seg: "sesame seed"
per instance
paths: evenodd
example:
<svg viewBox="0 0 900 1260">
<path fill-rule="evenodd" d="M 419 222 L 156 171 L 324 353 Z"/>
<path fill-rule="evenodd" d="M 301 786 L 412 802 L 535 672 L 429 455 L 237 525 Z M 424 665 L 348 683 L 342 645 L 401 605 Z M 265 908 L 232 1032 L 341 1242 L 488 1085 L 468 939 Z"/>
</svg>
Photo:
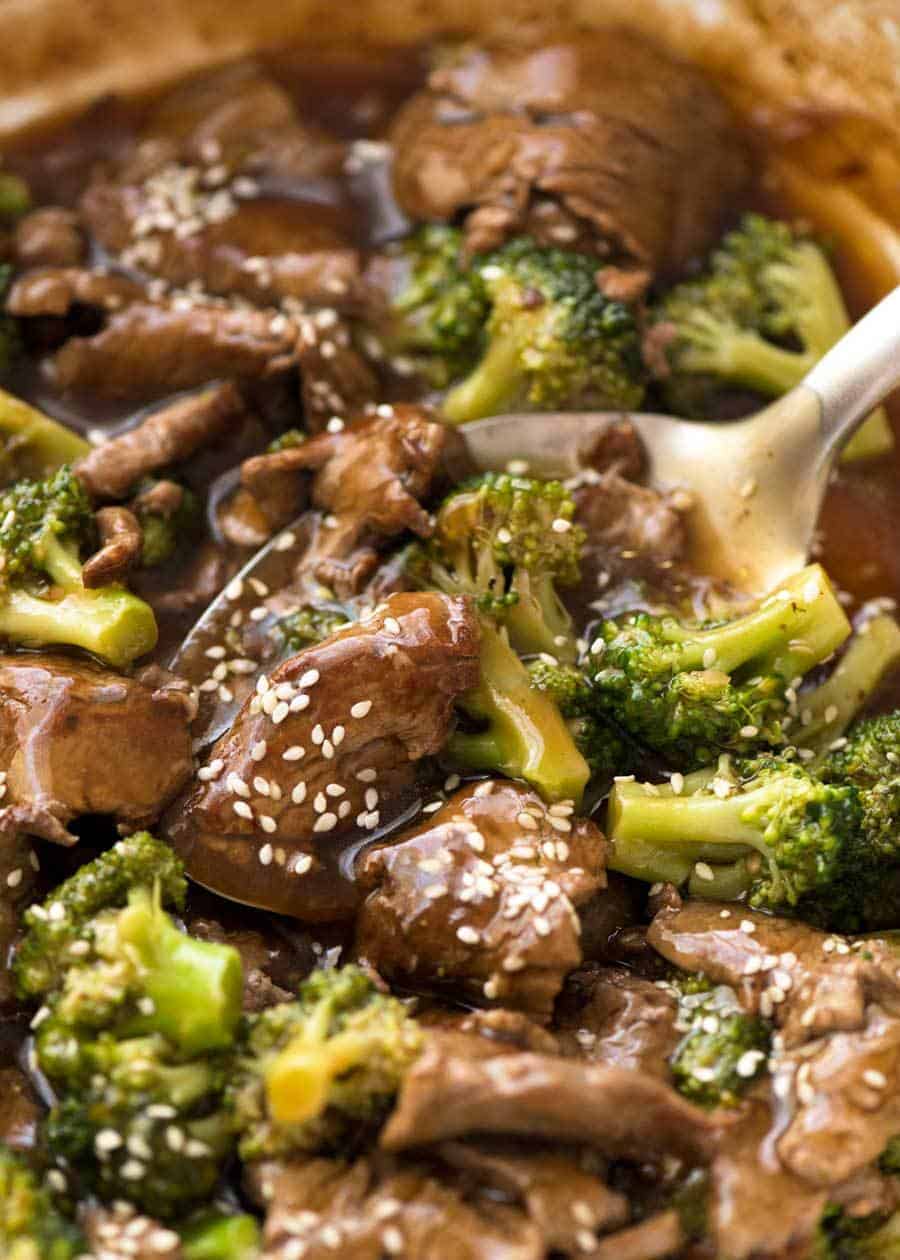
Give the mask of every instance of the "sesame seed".
<svg viewBox="0 0 900 1260">
<path fill-rule="evenodd" d="M 270 794 L 270 786 L 268 780 L 260 776 L 255 776 L 252 782 L 254 790 L 260 794 L 268 797 Z"/>
<path fill-rule="evenodd" d="M 288 703 L 284 701 L 279 701 L 271 713 L 271 719 L 273 724 L 277 725 L 284 721 L 290 711 Z"/>
<path fill-rule="evenodd" d="M 289 706 L 291 712 L 298 712 L 302 711 L 308 707 L 310 702 L 310 697 L 305 694 L 301 694 L 292 699 Z"/>
<path fill-rule="evenodd" d="M 94 1142 L 95 1149 L 99 1157 L 101 1157 L 118 1149 L 122 1146 L 123 1140 L 120 1134 L 114 1130 L 110 1129 L 102 1129 L 96 1134 Z"/>
<path fill-rule="evenodd" d="M 353 718 L 358 719 L 364 718 L 370 711 L 372 707 L 372 701 L 368 700 L 364 700 L 355 703 L 351 706 L 350 713 Z"/>
<path fill-rule="evenodd" d="M 320 678 L 320 674 L 318 670 L 314 669 L 310 669 L 303 674 L 299 680 L 297 686 L 301 688 L 310 687 L 314 685 Z"/>
<path fill-rule="evenodd" d="M 886 1089 L 888 1081 L 884 1073 L 876 1069 L 866 1069 L 862 1075 L 866 1084 L 876 1089 Z"/>
<path fill-rule="evenodd" d="M 739 733 L 741 737 L 749 739 L 756 737 L 759 733 L 758 727 L 754 725 L 746 725 L 740 728 Z"/>
<path fill-rule="evenodd" d="M 320 746 L 323 742 L 325 738 L 324 728 L 318 723 L 313 729 L 311 733 L 311 740 L 315 745 Z"/>
<path fill-rule="evenodd" d="M 464 925 L 457 929 L 456 935 L 459 940 L 465 944 L 472 945 L 478 944 L 480 939 L 480 935 L 476 929 L 468 925 Z"/>
<path fill-rule="evenodd" d="M 714 873 L 710 865 L 704 862 L 697 862 L 694 867 L 694 874 L 700 879 L 706 881 L 712 881 L 714 878 Z"/>
<path fill-rule="evenodd" d="M 682 792 L 684 787 L 684 776 L 678 772 L 674 772 L 671 776 L 670 781 L 670 785 L 674 794 L 679 796 Z"/>
<path fill-rule="evenodd" d="M 403 1236 L 396 1226 L 389 1226 L 381 1233 L 381 1243 L 385 1250 L 392 1255 L 398 1255 L 404 1250 L 404 1241 Z"/>
<path fill-rule="evenodd" d="M 274 833 L 277 829 L 277 822 L 273 816 L 262 814 L 258 818 L 258 822 L 262 829 L 269 834 Z"/>
<path fill-rule="evenodd" d="M 538 822 L 530 814 L 523 810 L 517 814 L 517 822 L 524 830 L 538 830 Z"/>
<path fill-rule="evenodd" d="M 248 800 L 251 794 L 250 789 L 244 780 L 239 777 L 236 773 L 230 772 L 226 780 L 226 787 L 234 794 Z"/>
<path fill-rule="evenodd" d="M 759 1050 L 747 1050 L 739 1059 L 735 1068 L 737 1075 L 743 1078 L 749 1078 L 754 1075 L 765 1056 L 763 1052 Z"/>
<path fill-rule="evenodd" d="M 335 814 L 331 812 L 327 812 L 319 817 L 314 824 L 313 831 L 319 833 L 333 830 L 337 824 L 338 820 Z"/>
<path fill-rule="evenodd" d="M 751 921 L 745 919 L 739 924 L 740 930 L 746 934 L 751 935 L 756 932 L 756 925 Z"/>
<path fill-rule="evenodd" d="M 703 652 L 702 662 L 704 669 L 711 669 L 715 664 L 717 657 L 715 649 L 710 647 Z"/>
<path fill-rule="evenodd" d="M 560 534 L 569 532 L 572 528 L 572 523 L 564 518 L 555 518 L 551 525 L 551 529 L 555 532 Z"/>
<path fill-rule="evenodd" d="M 322 755 L 325 759 L 330 760 L 334 758 L 334 745 L 330 739 L 324 739 L 321 746 Z"/>
<path fill-rule="evenodd" d="M 261 865 L 268 866 L 272 863 L 274 855 L 273 846 L 269 843 L 265 843 L 260 849 L 258 855 L 258 860 Z"/>
<path fill-rule="evenodd" d="M 299 761 L 305 755 L 305 751 L 300 745 L 294 745 L 286 749 L 282 755 L 282 759 L 289 762 Z"/>
<path fill-rule="evenodd" d="M 359 782 L 366 783 L 370 783 L 375 781 L 377 777 L 377 770 L 373 768 L 366 768 L 357 772 L 355 777 Z"/>
<path fill-rule="evenodd" d="M 384 621 L 384 628 L 388 633 L 398 635 L 401 633 L 401 627 L 399 621 L 393 617 L 386 617 Z"/>
<path fill-rule="evenodd" d="M 253 744 L 250 751 L 250 756 L 253 761 L 258 762 L 262 761 L 265 757 L 267 752 L 267 744 L 265 740 L 260 740 Z"/>
<path fill-rule="evenodd" d="M 305 781 L 301 781 L 291 790 L 291 800 L 293 804 L 298 805 L 302 804 L 306 798 L 307 792 L 307 786 Z"/>
<path fill-rule="evenodd" d="M 20 868 L 16 868 L 8 873 L 6 879 L 6 883 L 9 888 L 15 888 L 22 882 L 23 876 L 23 870 Z"/>
<path fill-rule="evenodd" d="M 331 741 L 334 746 L 337 747 L 342 743 L 346 733 L 345 728 L 343 725 L 338 724 L 333 728 L 331 736 Z"/>
</svg>

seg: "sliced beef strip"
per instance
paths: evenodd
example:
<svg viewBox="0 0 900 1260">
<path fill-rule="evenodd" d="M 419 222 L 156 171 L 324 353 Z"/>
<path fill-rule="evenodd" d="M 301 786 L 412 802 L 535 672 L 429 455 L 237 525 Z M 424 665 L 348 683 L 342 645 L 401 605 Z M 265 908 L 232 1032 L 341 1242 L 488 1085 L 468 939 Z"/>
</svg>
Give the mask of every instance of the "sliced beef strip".
<svg viewBox="0 0 900 1260">
<path fill-rule="evenodd" d="M 94 499 L 99 501 L 122 499 L 142 478 L 185 460 L 202 447 L 220 440 L 245 411 L 243 399 L 232 382 L 216 384 L 174 400 L 154 411 L 135 427 L 97 446 L 76 465 L 78 476 Z"/>
<path fill-rule="evenodd" d="M 670 1209 L 654 1215 L 639 1223 L 601 1240 L 591 1253 L 597 1260 L 665 1260 L 679 1252 L 685 1241 L 684 1233 L 677 1211 Z"/>
<path fill-rule="evenodd" d="M 407 1260 L 437 1260 L 438 1256 L 460 1260 L 543 1260 L 545 1252 L 539 1228 L 515 1207 L 455 1186 L 451 1179 L 436 1176 L 427 1164 L 401 1162 L 377 1156 L 351 1164 L 322 1159 L 259 1166 L 251 1172 L 251 1193 L 267 1207 L 261 1260 L 287 1260 L 302 1249 L 303 1260 L 331 1260 L 338 1253 L 347 1260 L 382 1260 L 387 1255 L 401 1255 Z"/>
<path fill-rule="evenodd" d="M 14 258 L 18 268 L 44 267 L 77 267 L 84 259 L 88 247 L 77 213 L 57 205 L 36 209 L 25 216 L 17 223 L 14 238 Z"/>
<path fill-rule="evenodd" d="M 183 1260 L 183 1251 L 178 1233 L 154 1219 L 140 1214 L 128 1203 L 121 1201 L 108 1207 L 89 1206 L 81 1213 L 81 1225 L 92 1256 L 100 1260 L 168 1260 Z"/>
<path fill-rule="evenodd" d="M 466 999 L 525 1010 L 534 1018 L 548 1020 L 567 973 L 581 962 L 577 909 L 605 884 L 606 841 L 591 821 L 570 818 L 559 805 L 549 811 L 536 792 L 507 781 L 488 780 L 458 790 L 438 812 L 388 843 L 366 853 L 356 869 L 357 880 L 368 895 L 357 918 L 357 950 L 381 975 L 415 989 L 450 987 Z"/>
<path fill-rule="evenodd" d="M 174 680 L 151 685 L 59 654 L 0 656 L 0 766 L 6 775 L 2 814 L 17 810 L 16 826 L 56 839 L 63 838 L 41 823 L 41 810 L 60 828 L 74 818 L 87 813 L 111 815 L 119 822 L 132 828 L 152 823 L 189 778 L 192 769 L 190 731 L 193 708 L 183 685 Z"/>
<path fill-rule="evenodd" d="M 195 894 L 191 901 L 206 900 L 217 917 L 213 918 L 190 911 L 184 916 L 188 932 L 199 939 L 227 944 L 237 949 L 241 957 L 244 975 L 243 1007 L 246 1012 L 256 1012 L 294 997 L 301 982 L 317 964 L 311 938 L 301 933 L 291 934 L 279 930 L 271 916 L 252 916 L 253 926 L 247 926 L 248 913 L 244 907 L 232 914 L 222 901 Z"/>
<path fill-rule="evenodd" d="M 575 491 L 577 520 L 587 531 L 587 541 L 593 566 L 602 568 L 611 577 L 626 576 L 645 572 L 654 573 L 660 566 L 669 567 L 684 559 L 687 541 L 684 513 L 677 498 L 638 484 L 613 468 L 598 475 Z"/>
<path fill-rule="evenodd" d="M 16 1067 L 2 1067 L 0 1071 L 0 1147 L 23 1151 L 30 1149 L 36 1144 L 39 1125 L 44 1111 L 24 1072 Z"/>
<path fill-rule="evenodd" d="M 378 544 L 407 530 L 427 538 L 432 531 L 431 518 L 421 503 L 449 472 L 455 472 L 464 459 L 456 433 L 435 421 L 429 409 L 409 404 L 381 407 L 335 432 L 322 433 L 297 446 L 246 460 L 242 466 L 242 482 L 273 529 L 285 524 L 300 510 L 311 472 L 310 502 L 322 512 L 301 565 L 303 580 L 331 588 L 340 597 L 358 594 L 378 564 Z"/>
<path fill-rule="evenodd" d="M 115 312 L 139 299 L 142 295 L 141 286 L 125 276 L 96 269 L 88 269 L 75 266 L 39 266 L 19 277 L 12 286 L 6 300 L 6 308 L 9 313 L 23 319 L 46 317 L 67 317 L 77 305 L 87 307 L 103 312 Z"/>
<path fill-rule="evenodd" d="M 547 1252 L 572 1254 L 593 1251 L 596 1246 L 595 1232 L 604 1232 L 626 1223 L 629 1214 L 627 1198 L 606 1186 L 601 1168 L 591 1167 L 591 1154 L 553 1148 L 522 1149 L 521 1145 L 471 1141 L 442 1143 L 437 1153 L 447 1164 L 476 1176 L 481 1184 L 520 1200 L 529 1217 L 540 1228 Z"/>
<path fill-rule="evenodd" d="M 98 510 L 95 515 L 100 547 L 82 566 L 82 581 L 86 588 L 93 589 L 115 582 L 123 582 L 128 573 L 140 562 L 143 545 L 143 533 L 138 520 L 130 510 L 122 506 L 107 506 Z"/>
<path fill-rule="evenodd" d="M 669 1060 L 682 1035 L 676 1028 L 677 1003 L 670 993 L 623 967 L 606 967 L 593 965 L 574 972 L 568 979 L 556 1006 L 553 1029 L 563 1050 L 590 1061 L 639 1071 L 666 1081 L 670 1079 Z"/>
<path fill-rule="evenodd" d="M 399 110 L 390 135 L 395 148 L 394 186 L 400 206 L 414 220 L 451 221 L 463 216 L 468 251 L 491 249 L 512 235 L 528 234 L 544 244 L 581 248 L 637 274 L 638 288 L 656 271 L 675 272 L 714 243 L 723 212 L 743 185 L 748 170 L 743 147 L 722 101 L 698 74 L 639 37 L 619 29 L 610 29 L 572 41 L 523 50 L 515 46 L 466 48 L 433 72 L 426 87 Z M 605 284 L 614 283 L 614 273 L 606 273 Z"/>
<path fill-rule="evenodd" d="M 483 1038 L 436 1032 L 430 1034 L 421 1056 L 406 1075 L 393 1112 L 380 1136 L 385 1150 L 398 1151 L 471 1135 L 515 1136 L 588 1145 L 613 1158 L 656 1161 L 669 1154 L 697 1163 L 707 1163 L 713 1154 L 718 1125 L 714 1118 L 683 1100 L 675 1091 L 644 1073 L 546 1054 L 522 1052 L 503 1053 L 502 1047 L 492 1047 L 488 1056 Z"/>
<path fill-rule="evenodd" d="M 337 870 L 338 837 L 354 829 L 363 835 L 376 827 L 413 783 L 417 760 L 436 752 L 445 742 L 456 697 L 475 684 L 478 674 L 478 622 L 467 600 L 430 594 L 393 596 L 367 618 L 288 659 L 260 684 L 240 710 L 230 730 L 213 745 L 199 780 L 169 812 L 165 827 L 198 882 L 227 896 L 310 921 L 347 917 L 360 894 Z"/>
</svg>

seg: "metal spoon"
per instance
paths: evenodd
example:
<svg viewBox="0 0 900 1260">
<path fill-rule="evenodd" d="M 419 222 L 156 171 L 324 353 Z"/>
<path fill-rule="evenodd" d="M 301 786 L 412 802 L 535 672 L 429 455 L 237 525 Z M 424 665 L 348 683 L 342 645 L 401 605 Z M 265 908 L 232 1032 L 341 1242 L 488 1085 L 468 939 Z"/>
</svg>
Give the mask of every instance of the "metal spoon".
<svg viewBox="0 0 900 1260">
<path fill-rule="evenodd" d="M 797 387 L 761 412 L 739 422 L 694 422 L 649 413 L 627 414 L 647 446 L 650 483 L 660 489 L 686 488 L 696 500 L 691 519 L 695 559 L 704 570 L 729 579 L 744 590 L 761 593 L 772 589 L 806 562 L 833 459 L 869 412 L 900 384 L 900 286 L 880 302 L 827 353 Z M 537 475 L 567 477 L 583 470 L 600 435 L 621 412 L 503 415 L 467 425 L 463 434 L 476 463 L 485 470 L 505 470 L 512 461 L 523 461 Z"/>
</svg>

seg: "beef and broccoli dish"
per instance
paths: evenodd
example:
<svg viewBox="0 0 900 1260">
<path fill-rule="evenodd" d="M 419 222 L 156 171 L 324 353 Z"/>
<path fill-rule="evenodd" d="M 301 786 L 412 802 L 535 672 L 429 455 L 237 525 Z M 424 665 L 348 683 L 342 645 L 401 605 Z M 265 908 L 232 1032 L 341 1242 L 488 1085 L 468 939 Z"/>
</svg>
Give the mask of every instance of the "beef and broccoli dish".
<svg viewBox="0 0 900 1260">
<path fill-rule="evenodd" d="M 834 243 L 777 199 L 755 136 L 700 72 L 619 28 L 511 46 L 453 41 L 344 66 L 275 56 L 229 65 L 135 102 L 109 101 L 4 153 L 0 199 L 0 1257 L 17 1260 L 897 1260 L 900 1245 L 900 485 L 890 408 L 873 412 L 841 459 L 810 562 L 773 591 L 742 590 L 702 568 L 691 549 L 691 487 L 654 488 L 631 411 L 727 423 L 790 391 L 861 313 L 834 261 Z M 465 441 L 468 423 L 507 412 L 604 411 L 610 418 L 578 477 L 546 481 L 522 458 L 480 469 Z"/>
</svg>

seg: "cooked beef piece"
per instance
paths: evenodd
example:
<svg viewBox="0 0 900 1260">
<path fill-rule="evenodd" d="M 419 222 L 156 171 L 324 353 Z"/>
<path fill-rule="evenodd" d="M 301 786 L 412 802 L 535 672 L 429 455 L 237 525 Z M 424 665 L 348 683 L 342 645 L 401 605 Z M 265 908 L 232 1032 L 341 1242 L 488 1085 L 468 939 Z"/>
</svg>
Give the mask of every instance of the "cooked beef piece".
<svg viewBox="0 0 900 1260">
<path fill-rule="evenodd" d="M 250 1172 L 251 1194 L 267 1208 L 262 1260 L 286 1260 L 291 1243 L 304 1260 L 332 1260 L 338 1253 L 345 1260 L 383 1260 L 384 1256 L 401 1255 L 407 1260 L 437 1260 L 443 1256 L 459 1260 L 543 1260 L 545 1252 L 539 1228 L 513 1206 L 495 1201 L 476 1187 L 456 1186 L 450 1176 L 435 1174 L 428 1164 L 397 1161 L 378 1155 L 349 1164 L 335 1160 L 317 1159 L 259 1166 Z"/>
<path fill-rule="evenodd" d="M 244 972 L 243 1006 L 245 1011 L 254 1012 L 294 997 L 299 985 L 317 963 L 311 938 L 301 933 L 290 934 L 280 930 L 270 916 L 252 916 L 248 926 L 246 909 L 230 908 L 219 900 L 213 903 L 211 898 L 206 898 L 217 918 L 194 913 L 190 906 L 185 916 L 186 927 L 190 934 L 201 939 L 233 946 L 240 954 Z"/>
<path fill-rule="evenodd" d="M 19 268 L 46 267 L 76 267 L 83 261 L 86 251 L 86 241 L 77 215 L 71 210 L 56 206 L 49 206 L 32 211 L 18 222 L 14 237 L 14 259 Z"/>
<path fill-rule="evenodd" d="M 378 563 L 377 543 L 408 530 L 426 538 L 432 531 L 431 519 L 422 504 L 445 467 L 461 459 L 458 434 L 435 421 L 427 407 L 402 404 L 382 407 L 336 432 L 325 432 L 300 445 L 249 459 L 242 466 L 242 482 L 274 529 L 286 524 L 301 509 L 310 473 L 314 473 L 310 491 L 312 504 L 327 514 L 318 524 L 302 565 L 305 576 L 334 590 L 341 597 L 358 593 Z"/>
<path fill-rule="evenodd" d="M 594 1251 L 596 1244 L 595 1233 L 616 1228 L 628 1220 L 628 1199 L 606 1186 L 592 1153 L 579 1153 L 553 1148 L 522 1149 L 520 1144 L 481 1142 L 445 1142 L 437 1149 L 441 1159 L 450 1165 L 474 1176 L 480 1185 L 521 1201 L 528 1216 L 540 1229 L 547 1252 L 577 1254 Z"/>
<path fill-rule="evenodd" d="M 675 1091 L 645 1073 L 539 1053 L 503 1052 L 503 1046 L 488 1047 L 485 1038 L 433 1031 L 421 1055 L 405 1077 L 394 1110 L 380 1136 L 384 1149 L 396 1151 L 469 1135 L 517 1136 L 588 1145 L 613 1158 L 657 1161 L 669 1154 L 697 1163 L 706 1163 L 711 1158 L 718 1126 L 716 1120 L 683 1100 Z"/>
<path fill-rule="evenodd" d="M 98 510 L 95 515 L 100 544 L 100 548 L 82 565 L 82 580 L 86 588 L 92 589 L 114 582 L 121 582 L 140 560 L 143 546 L 143 533 L 138 520 L 130 510 L 121 506 L 107 506 Z"/>
<path fill-rule="evenodd" d="M 220 440 L 244 413 L 244 403 L 238 390 L 231 382 L 214 385 L 167 403 L 149 415 L 136 427 L 97 446 L 77 464 L 76 471 L 92 497 L 99 501 L 121 499 L 145 476 L 185 460 L 202 447 Z"/>
<path fill-rule="evenodd" d="M 695 71 L 674 61 L 650 43 L 623 30 L 611 29 L 539 49 L 464 47 L 455 59 L 432 71 L 427 87 L 401 108 L 390 133 L 396 151 L 394 187 L 400 205 L 413 220 L 452 221 L 463 216 L 469 253 L 492 248 L 514 235 L 528 234 L 544 244 L 579 248 L 639 274 L 627 276 L 632 289 L 655 273 L 677 271 L 713 244 L 723 214 L 745 181 L 747 165 L 740 139 L 721 100 Z M 615 273 L 608 272 L 604 284 L 615 284 Z"/>
<path fill-rule="evenodd" d="M 598 1260 L 665 1260 L 679 1251 L 686 1240 L 677 1211 L 669 1209 L 648 1218 L 638 1224 L 622 1230 L 601 1240 L 591 1253 Z"/>
<path fill-rule="evenodd" d="M 683 513 L 670 496 L 628 480 L 613 468 L 575 491 L 577 518 L 587 531 L 589 547 L 599 563 L 610 573 L 618 573 L 629 568 L 621 562 L 635 559 L 655 567 L 662 563 L 670 564 L 683 559 L 686 545 L 686 531 Z"/>
<path fill-rule="evenodd" d="M 91 1254 L 99 1260 L 156 1260 L 183 1260 L 183 1252 L 178 1233 L 150 1217 L 141 1215 L 129 1204 L 122 1201 L 108 1207 L 89 1206 L 82 1212 L 81 1223 Z"/>
<path fill-rule="evenodd" d="M 42 1108 L 24 1072 L 15 1067 L 2 1067 L 0 1071 L 0 1146 L 16 1150 L 27 1150 L 36 1144 L 38 1126 L 42 1115 Z"/>
<path fill-rule="evenodd" d="M 114 312 L 141 298 L 142 290 L 135 282 L 122 275 L 72 266 L 62 267 L 39 267 L 26 273 L 13 283 L 6 301 L 6 308 L 9 313 L 24 319 L 50 316 L 60 318 L 68 316 L 75 307 L 87 307 L 102 312 Z"/>
<path fill-rule="evenodd" d="M 296 316 L 300 332 L 296 345 L 297 362 L 300 374 L 301 399 L 306 423 L 311 432 L 317 432 L 326 427 L 330 420 L 351 415 L 374 403 L 378 394 L 378 381 L 372 369 L 353 345 L 348 325 L 329 307 L 310 317 Z"/>
<path fill-rule="evenodd" d="M 557 805 L 549 811 L 536 792 L 507 781 L 489 780 L 459 789 L 436 814 L 362 857 L 356 877 L 368 895 L 357 919 L 357 953 L 386 978 L 414 988 L 452 988 L 467 1000 L 521 1009 L 539 1019 L 548 1020 L 565 977 L 581 960 L 577 909 L 605 884 L 606 842 L 592 822 L 573 818 Z"/>
<path fill-rule="evenodd" d="M 153 822 L 190 776 L 192 764 L 189 726 L 194 711 L 183 685 L 173 679 L 155 686 L 58 654 L 0 656 L 0 766 L 4 773 L 3 815 L 10 809 L 21 811 L 14 821 L 25 831 L 48 835 L 38 816 L 44 811 L 59 829 L 80 814 L 105 814 L 132 828 Z"/>
<path fill-rule="evenodd" d="M 455 1032 L 468 1038 L 474 1036 L 484 1039 L 488 1045 L 480 1047 L 482 1053 L 508 1053 L 513 1050 L 555 1054 L 560 1049 L 557 1040 L 553 1034 L 520 1011 L 503 1008 L 465 1010 L 440 1006 L 419 1006 L 416 1016 L 424 1026 L 438 1030 L 442 1033 Z M 466 1040 L 460 1043 L 463 1052 L 472 1043 Z"/>
<path fill-rule="evenodd" d="M 639 1071 L 669 1081 L 669 1059 L 682 1035 L 676 1030 L 677 1004 L 671 994 L 622 967 L 605 967 L 594 965 L 575 972 L 569 977 L 557 1004 L 553 1027 L 563 1050 L 591 1061 Z"/>
<path fill-rule="evenodd" d="M 360 893 L 337 869 L 338 835 L 354 829 L 362 835 L 378 826 L 413 782 L 416 761 L 439 750 L 447 736 L 455 697 L 475 684 L 478 674 L 478 622 L 467 600 L 428 593 L 395 595 L 369 617 L 290 658 L 259 683 L 253 697 L 244 703 L 229 731 L 210 750 L 203 776 L 169 812 L 166 828 L 197 881 L 225 895 L 312 922 L 348 916 Z"/>
<path fill-rule="evenodd" d="M 66 341 L 52 359 L 52 375 L 59 389 L 106 399 L 123 400 L 148 400 L 192 388 L 218 378 L 250 380 L 290 367 L 295 361 L 296 331 L 288 321 L 280 322 L 271 312 L 174 299 L 170 302 L 136 301 L 110 316 L 101 330 L 92 336 L 75 336 Z"/>
<path fill-rule="evenodd" d="M 610 416 L 605 426 L 595 438 L 593 445 L 584 455 L 584 465 L 600 473 L 617 473 L 622 477 L 632 481 L 640 477 L 646 466 L 646 453 L 642 442 L 632 422 L 626 417 Z"/>
<path fill-rule="evenodd" d="M 615 872 L 607 872 L 607 887 L 583 907 L 580 913 L 582 953 L 587 961 L 605 962 L 620 961 L 620 941 L 622 937 L 643 923 L 645 916 L 645 895 L 637 883 Z"/>
</svg>

